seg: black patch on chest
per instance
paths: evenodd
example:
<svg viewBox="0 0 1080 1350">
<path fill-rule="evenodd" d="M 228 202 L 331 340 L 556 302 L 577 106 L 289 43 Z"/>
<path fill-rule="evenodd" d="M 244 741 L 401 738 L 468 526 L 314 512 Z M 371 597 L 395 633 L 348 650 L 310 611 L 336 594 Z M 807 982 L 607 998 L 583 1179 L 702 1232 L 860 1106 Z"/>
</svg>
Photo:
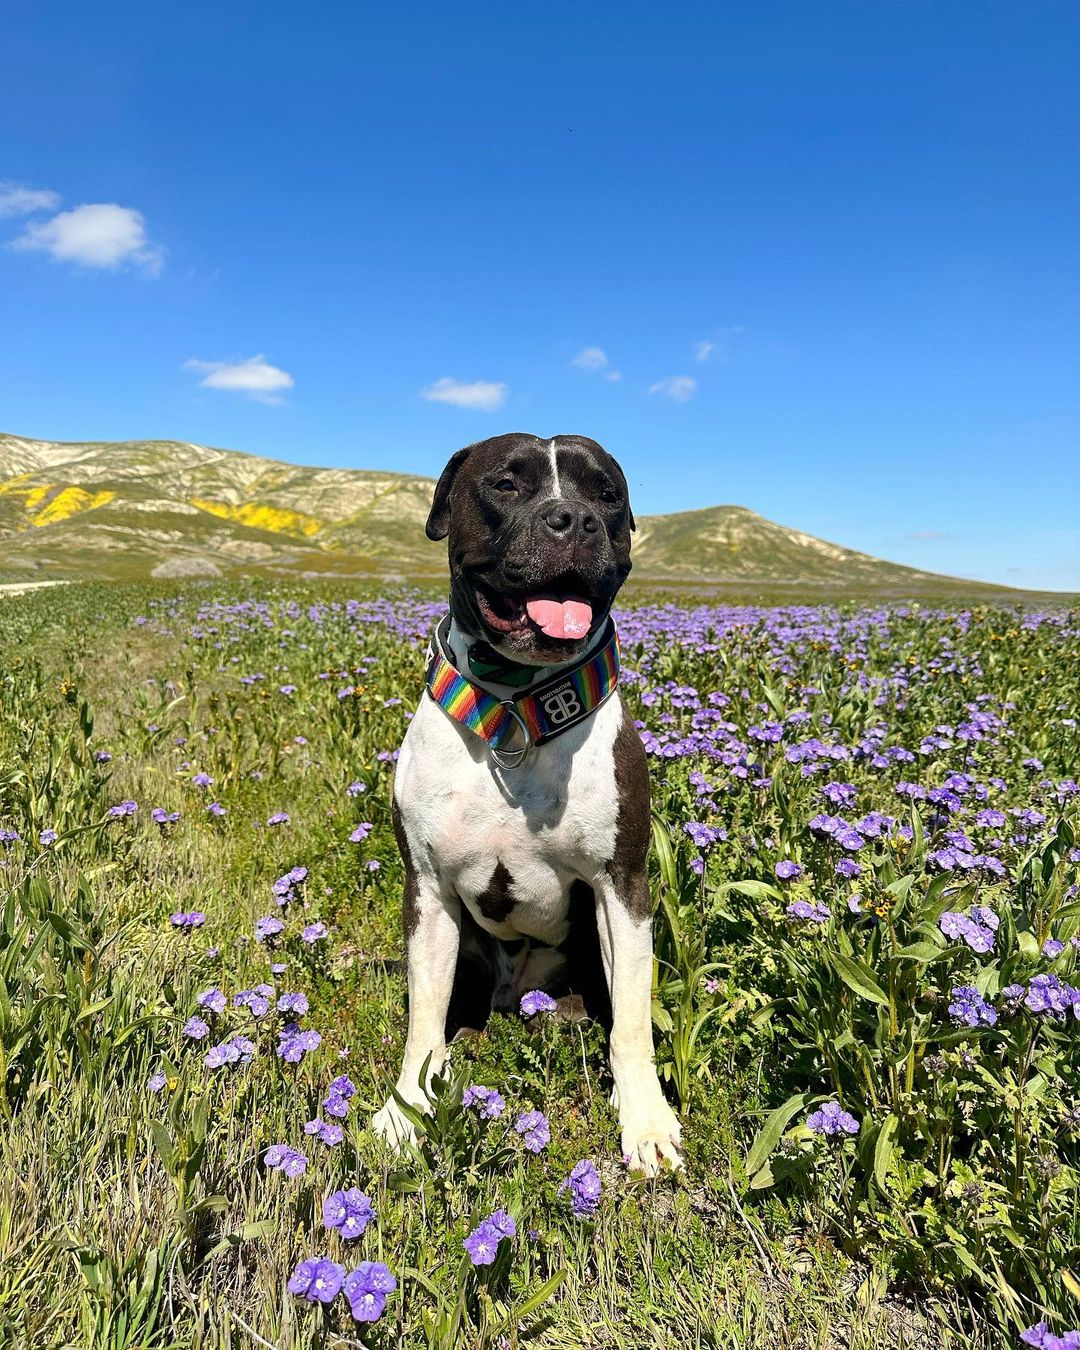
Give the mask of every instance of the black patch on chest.
<svg viewBox="0 0 1080 1350">
<path fill-rule="evenodd" d="M 622 721 L 614 744 L 614 770 L 618 809 L 613 855 L 607 866 L 619 899 L 634 919 L 645 920 L 651 915 L 652 907 L 646 876 L 646 862 L 650 838 L 650 796 L 647 755 L 629 712 L 624 705 Z"/>
<path fill-rule="evenodd" d="M 406 946 L 416 927 L 419 919 L 417 871 L 412 858 L 396 797 L 392 797 L 391 802 L 392 825 L 404 866 L 405 874 L 403 893 L 403 912 L 404 934 Z"/>
<path fill-rule="evenodd" d="M 514 881 L 502 862 L 498 861 L 487 887 L 476 898 L 477 906 L 483 916 L 494 922 L 503 922 L 512 911 L 514 903 L 509 891 Z"/>
</svg>

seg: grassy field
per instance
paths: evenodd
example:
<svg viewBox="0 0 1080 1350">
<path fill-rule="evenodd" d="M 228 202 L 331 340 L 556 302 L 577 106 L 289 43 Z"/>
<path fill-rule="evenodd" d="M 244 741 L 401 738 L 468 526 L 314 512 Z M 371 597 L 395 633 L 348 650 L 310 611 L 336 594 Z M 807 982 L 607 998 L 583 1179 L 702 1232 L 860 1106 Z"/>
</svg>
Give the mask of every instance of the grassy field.
<svg viewBox="0 0 1080 1350">
<path fill-rule="evenodd" d="M 661 1076 L 684 1121 L 686 1172 L 647 1184 L 621 1167 L 601 1029 L 550 1015 L 492 1017 L 485 1034 L 456 1042 L 422 1148 L 395 1159 L 366 1127 L 396 1075 L 405 1028 L 398 863 L 389 820 L 393 757 L 421 691 L 423 641 L 442 605 L 415 592 L 363 596 L 322 584 L 69 587 L 0 600 L 0 1345 L 27 1347 L 676 1347 L 1002 1347 L 1043 1318 L 1055 1334 L 1080 1325 L 1080 1007 L 1077 801 L 1080 614 L 902 606 L 832 608 L 643 603 L 620 612 L 627 694 L 652 758 L 657 961 L 654 1013 Z M 395 1282 L 377 1321 L 355 1321 L 345 1291 L 324 1304 L 288 1290 L 297 1264 L 318 1257 L 370 1278 L 365 1262 L 384 1262 Z M 374 1213 L 352 1241 L 324 1223 L 324 1199 L 357 1186 Z M 515 1221 L 491 1265 L 476 1265 L 463 1241 L 499 1209 Z M 593 1213 L 575 1214 L 564 1181 L 582 1158 L 593 1162 L 602 1188 Z M 514 1125 L 534 1109 L 547 1116 L 551 1141 L 534 1154 Z M 461 1098 L 473 1084 L 498 1090 L 506 1109 L 492 1120 Z"/>
</svg>

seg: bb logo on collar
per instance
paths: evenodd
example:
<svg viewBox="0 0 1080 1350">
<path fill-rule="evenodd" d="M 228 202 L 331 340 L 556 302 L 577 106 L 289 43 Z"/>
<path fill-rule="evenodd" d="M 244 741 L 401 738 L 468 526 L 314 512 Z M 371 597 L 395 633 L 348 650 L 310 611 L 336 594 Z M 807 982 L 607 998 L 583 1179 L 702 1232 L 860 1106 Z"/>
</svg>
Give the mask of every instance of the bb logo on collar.
<svg viewBox="0 0 1080 1350">
<path fill-rule="evenodd" d="M 557 688 L 540 697 L 540 702 L 544 712 L 553 725 L 557 727 L 582 714 L 584 710 L 579 698 L 573 687 L 568 684 Z"/>
</svg>

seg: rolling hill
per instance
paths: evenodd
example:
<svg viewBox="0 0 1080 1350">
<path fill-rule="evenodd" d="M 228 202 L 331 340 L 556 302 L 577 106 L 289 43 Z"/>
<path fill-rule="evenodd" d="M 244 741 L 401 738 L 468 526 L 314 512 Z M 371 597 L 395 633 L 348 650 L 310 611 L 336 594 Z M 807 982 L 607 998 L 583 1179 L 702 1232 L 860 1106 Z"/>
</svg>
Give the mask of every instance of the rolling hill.
<svg viewBox="0 0 1080 1350">
<path fill-rule="evenodd" d="M 445 570 L 444 546 L 427 542 L 423 529 L 434 484 L 429 478 L 382 471 L 310 468 L 231 451 L 172 441 L 56 443 L 0 434 L 0 579 L 140 578 L 162 576 L 272 574 L 346 577 L 435 578 Z M 998 593 L 1002 588 L 937 576 L 873 558 L 774 523 L 740 506 L 716 506 L 677 514 L 639 517 L 634 549 L 635 579 L 675 584 L 855 591 L 895 595 Z"/>
</svg>

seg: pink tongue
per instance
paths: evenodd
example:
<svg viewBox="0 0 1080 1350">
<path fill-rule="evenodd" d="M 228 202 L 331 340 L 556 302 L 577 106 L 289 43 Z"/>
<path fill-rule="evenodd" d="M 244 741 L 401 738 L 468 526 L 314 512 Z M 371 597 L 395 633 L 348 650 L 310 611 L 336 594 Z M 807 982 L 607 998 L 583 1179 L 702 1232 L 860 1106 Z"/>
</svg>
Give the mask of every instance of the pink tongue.
<svg viewBox="0 0 1080 1350">
<path fill-rule="evenodd" d="M 592 609 L 588 603 L 578 600 L 559 601 L 551 599 L 535 599 L 526 601 L 526 610 L 530 619 L 539 626 L 547 636 L 558 639 L 579 639 L 587 634 L 592 621 Z"/>
</svg>

